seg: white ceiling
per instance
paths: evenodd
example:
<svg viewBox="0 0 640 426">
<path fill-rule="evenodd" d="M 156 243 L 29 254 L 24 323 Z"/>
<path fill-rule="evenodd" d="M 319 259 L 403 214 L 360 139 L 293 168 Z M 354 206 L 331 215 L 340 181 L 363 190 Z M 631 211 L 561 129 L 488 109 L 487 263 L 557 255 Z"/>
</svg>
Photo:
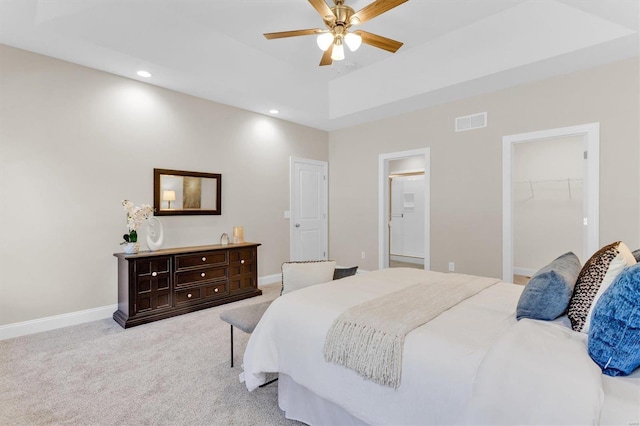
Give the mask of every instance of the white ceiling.
<svg viewBox="0 0 640 426">
<path fill-rule="evenodd" d="M 364 29 L 405 43 L 395 55 L 364 44 L 357 52 L 345 51 L 346 59 L 327 67 L 318 67 L 321 55 L 313 36 L 266 40 L 262 33 L 323 27 L 321 17 L 306 0 L 0 0 L 0 43 L 32 51 L 263 114 L 274 108 L 280 110 L 279 118 L 321 129 L 332 130 L 546 77 L 590 67 L 639 54 L 640 0 L 411 0 L 359 26 Z M 356 12 L 372 0 L 345 0 Z M 142 68 L 154 74 L 150 79 L 142 79 L 134 73 Z"/>
</svg>

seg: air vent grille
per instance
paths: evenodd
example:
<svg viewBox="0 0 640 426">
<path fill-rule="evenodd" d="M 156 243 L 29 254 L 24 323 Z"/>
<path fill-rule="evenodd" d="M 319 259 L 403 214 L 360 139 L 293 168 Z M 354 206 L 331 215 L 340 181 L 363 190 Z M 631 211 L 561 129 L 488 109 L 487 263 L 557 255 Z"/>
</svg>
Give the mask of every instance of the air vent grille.
<svg viewBox="0 0 640 426">
<path fill-rule="evenodd" d="M 487 112 L 482 112 L 484 113 L 480 113 L 459 117 L 455 118 L 455 131 L 458 132 L 487 127 Z"/>
</svg>

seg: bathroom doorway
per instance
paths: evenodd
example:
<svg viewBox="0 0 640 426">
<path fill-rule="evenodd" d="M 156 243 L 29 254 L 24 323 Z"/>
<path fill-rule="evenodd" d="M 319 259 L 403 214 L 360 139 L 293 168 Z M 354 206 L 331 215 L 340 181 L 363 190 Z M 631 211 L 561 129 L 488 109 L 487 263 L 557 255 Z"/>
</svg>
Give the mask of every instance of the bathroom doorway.
<svg viewBox="0 0 640 426">
<path fill-rule="evenodd" d="M 382 154 L 379 155 L 379 269 L 386 268 L 393 266 L 402 266 L 415 267 L 428 270 L 430 266 L 429 248 L 430 244 L 429 237 L 429 191 L 430 187 L 429 180 L 430 148 Z"/>
<path fill-rule="evenodd" d="M 424 189 L 425 183 L 424 166 L 420 164 L 421 171 L 402 171 L 403 163 L 409 160 L 424 160 L 421 157 L 390 161 L 390 170 L 389 183 L 390 187 L 389 222 L 389 233 L 390 237 L 389 252 L 389 267 L 411 267 L 424 269 L 424 222 L 425 214 Z"/>
</svg>

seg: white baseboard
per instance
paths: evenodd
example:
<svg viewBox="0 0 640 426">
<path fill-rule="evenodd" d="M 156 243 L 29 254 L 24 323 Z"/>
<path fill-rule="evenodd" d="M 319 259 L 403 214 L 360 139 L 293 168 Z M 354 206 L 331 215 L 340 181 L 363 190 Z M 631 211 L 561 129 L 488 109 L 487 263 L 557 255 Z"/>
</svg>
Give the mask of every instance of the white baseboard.
<svg viewBox="0 0 640 426">
<path fill-rule="evenodd" d="M 117 304 L 80 311 L 63 314 L 32 320 L 16 323 L 0 326 L 0 340 L 8 339 L 36 333 L 42 332 L 103 319 L 110 318 L 117 309 Z"/>
<path fill-rule="evenodd" d="M 394 254 L 390 255 L 390 260 L 409 263 L 416 264 L 424 264 L 424 259 L 423 257 L 404 255 L 397 255 Z"/>
<path fill-rule="evenodd" d="M 104 319 L 111 318 L 113 314 L 117 309 L 117 304 L 111 305 L 81 311 L 73 312 L 16 323 L 9 324 L 0 326 L 0 340 L 4 340 L 22 336 L 56 329 Z M 263 285 L 281 282 L 281 274 L 274 274 L 257 278 L 259 285 Z"/>
<path fill-rule="evenodd" d="M 515 267 L 514 265 L 513 271 L 514 275 L 520 275 L 530 277 L 534 275 L 537 271 L 536 269 L 525 268 L 521 267 Z"/>
<path fill-rule="evenodd" d="M 266 276 L 259 277 L 258 280 L 258 284 L 259 286 L 281 282 L 282 278 L 281 272 L 277 274 L 274 274 Z"/>
</svg>

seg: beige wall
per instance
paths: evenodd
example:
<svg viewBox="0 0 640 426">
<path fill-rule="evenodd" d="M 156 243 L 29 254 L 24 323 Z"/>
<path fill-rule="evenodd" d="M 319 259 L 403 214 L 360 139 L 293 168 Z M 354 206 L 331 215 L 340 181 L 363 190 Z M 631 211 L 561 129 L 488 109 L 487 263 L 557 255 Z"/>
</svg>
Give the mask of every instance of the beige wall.
<svg viewBox="0 0 640 426">
<path fill-rule="evenodd" d="M 369 270 L 377 269 L 378 231 L 377 179 L 379 154 L 426 147 L 431 147 L 431 266 L 433 270 L 447 271 L 447 262 L 454 261 L 458 272 L 500 277 L 502 272 L 502 136 L 594 122 L 601 124 L 600 189 L 600 244 L 622 239 L 632 248 L 640 247 L 639 153 L 640 148 L 639 109 L 639 60 L 635 58 L 600 67 L 426 109 L 331 133 L 329 138 L 330 186 L 330 255 L 344 265 L 356 265 Z M 488 111 L 488 128 L 458 133 L 453 131 L 455 117 L 461 116 Z M 368 253 L 365 261 L 359 257 L 362 251 Z"/>
<path fill-rule="evenodd" d="M 222 173 L 222 216 L 163 217 L 166 247 L 217 243 L 222 232 L 230 233 L 234 225 L 244 225 L 245 240 L 259 242 L 259 276 L 279 273 L 281 262 L 289 259 L 288 221 L 283 218 L 283 212 L 289 209 L 289 155 L 326 161 L 328 156 L 327 133 L 291 123 L 237 109 L 80 66 L 0 45 L 0 325 L 110 305 L 117 302 L 115 253 L 123 250 L 119 244 L 127 226 L 121 200 L 130 199 L 136 204 L 153 202 L 153 168 Z"/>
<path fill-rule="evenodd" d="M 116 304 L 116 262 L 111 253 L 121 251 L 120 240 L 125 230 L 125 216 L 119 202 L 126 197 L 138 204 L 152 202 L 153 167 L 223 173 L 223 216 L 162 217 L 166 247 L 215 243 L 222 232 L 230 232 L 233 225 L 244 225 L 246 239 L 261 242 L 259 276 L 278 274 L 281 262 L 289 258 L 288 223 L 282 212 L 288 209 L 289 155 L 330 161 L 330 256 L 341 265 L 377 270 L 377 171 L 379 154 L 431 146 L 431 265 L 434 270 L 446 271 L 448 261 L 456 261 L 456 271 L 494 276 L 501 275 L 501 148 L 504 135 L 593 122 L 601 122 L 601 244 L 623 238 L 631 248 L 640 248 L 640 152 L 638 58 L 570 75 L 435 107 L 364 125 L 328 133 L 215 103 L 61 61 L 0 45 L 0 325 Z M 454 117 L 488 111 L 489 128 L 454 134 Z"/>
</svg>

